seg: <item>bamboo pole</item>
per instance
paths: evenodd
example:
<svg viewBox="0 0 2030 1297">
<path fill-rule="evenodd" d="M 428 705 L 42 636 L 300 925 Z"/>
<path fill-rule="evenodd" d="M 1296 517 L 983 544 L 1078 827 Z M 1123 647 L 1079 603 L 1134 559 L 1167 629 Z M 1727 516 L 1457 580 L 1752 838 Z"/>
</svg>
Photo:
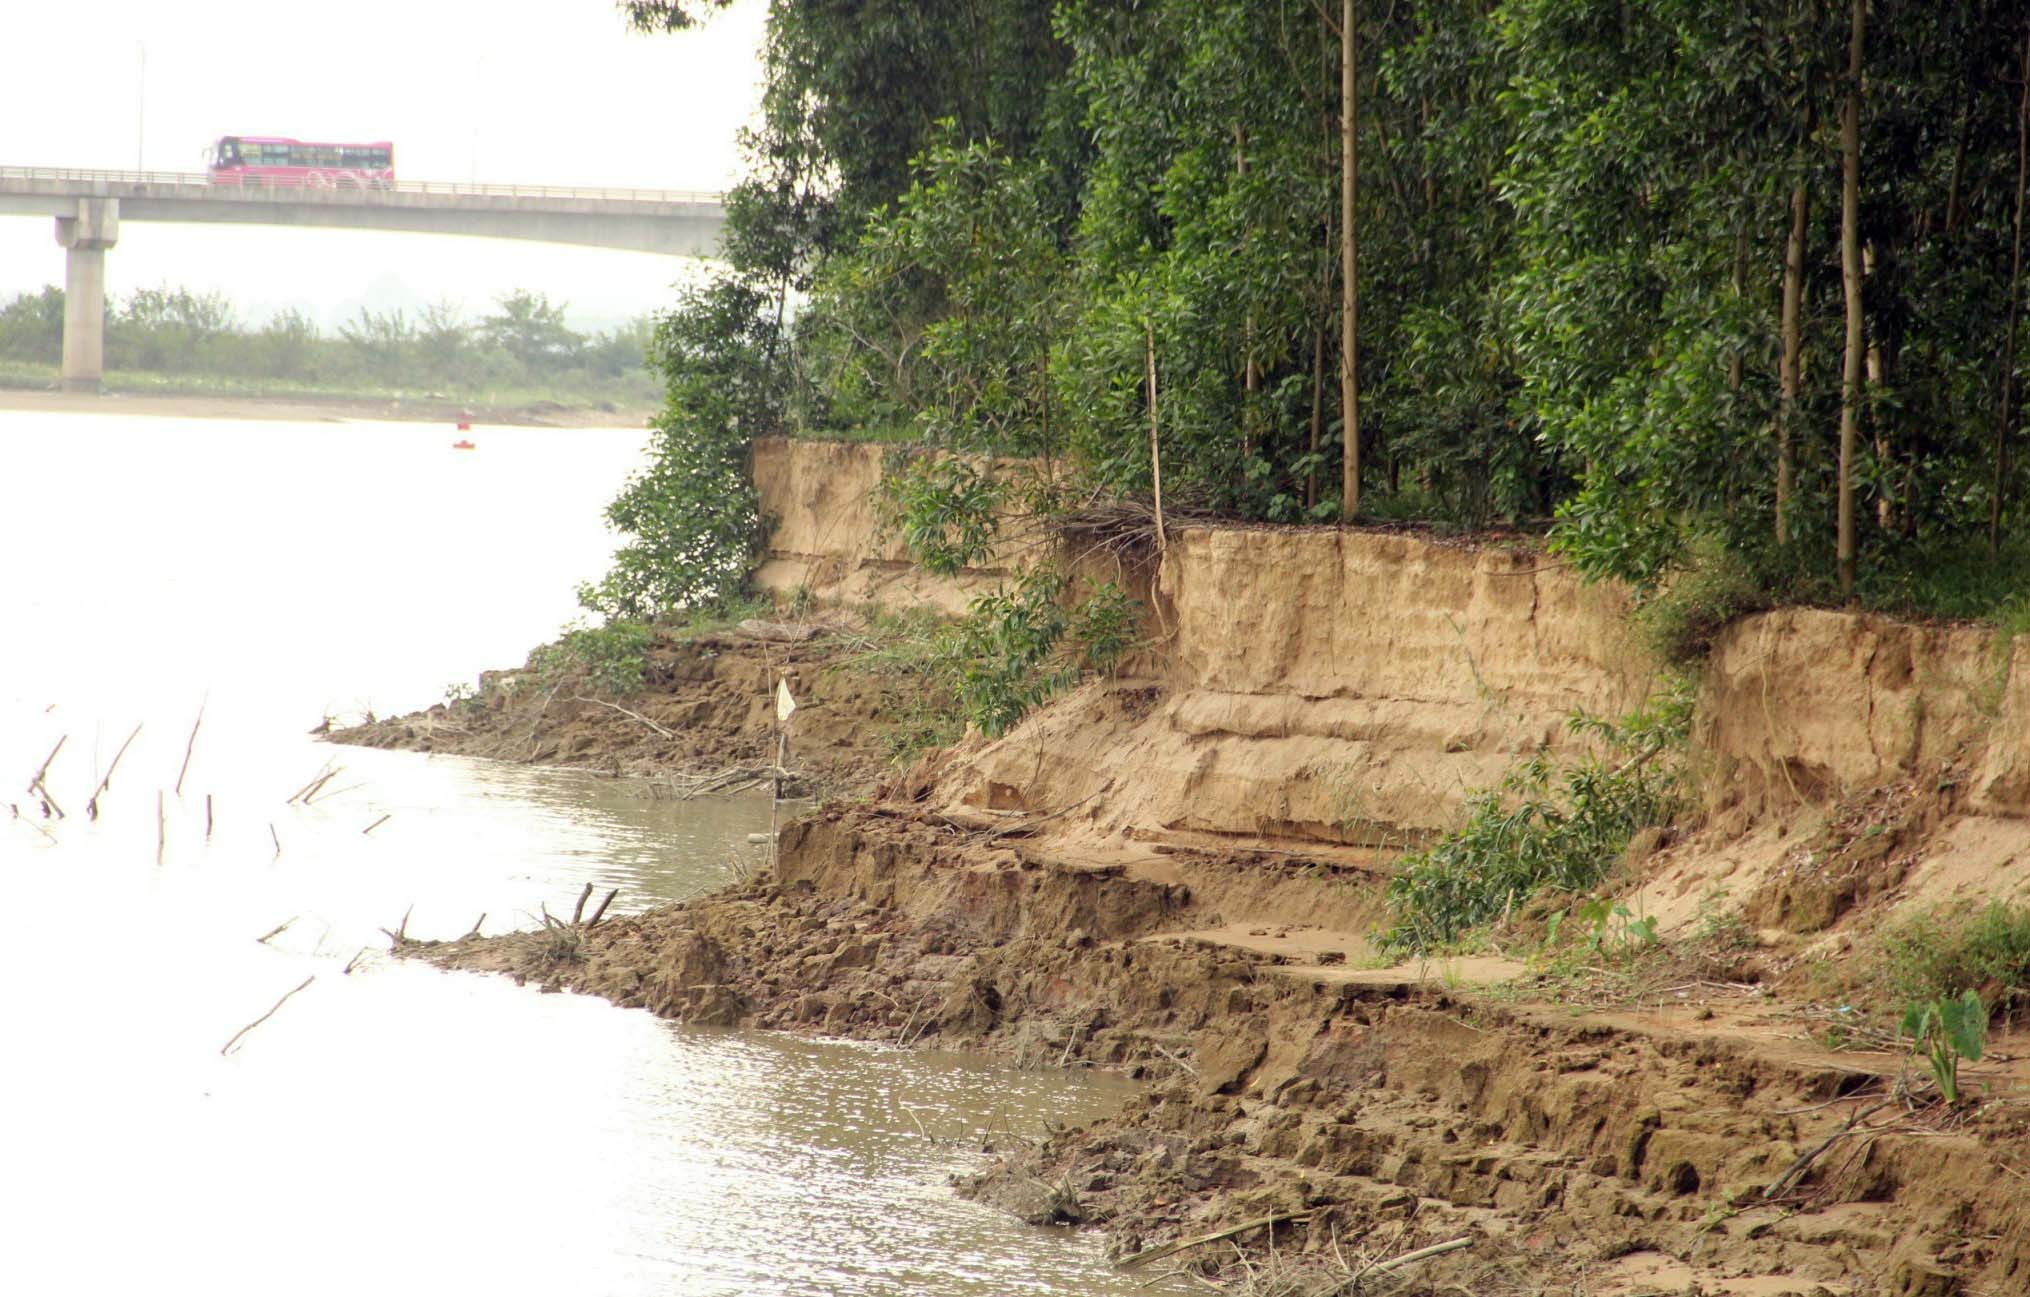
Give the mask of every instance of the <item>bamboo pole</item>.
<svg viewBox="0 0 2030 1297">
<path fill-rule="evenodd" d="M 1160 428 L 1157 375 L 1152 322 L 1145 320 L 1145 351 L 1147 391 L 1150 425 L 1150 450 L 1152 465 L 1152 483 L 1157 545 L 1159 556 L 1168 548 L 1163 514 L 1160 457 Z"/>
<path fill-rule="evenodd" d="M 1343 420 L 1341 521 L 1351 521 L 1358 516 L 1360 465 L 1357 357 L 1357 236 L 1355 212 L 1357 188 L 1357 0 L 1342 0 L 1341 27 L 1341 128 L 1342 184 L 1341 188 L 1342 322 L 1341 387 Z"/>
</svg>

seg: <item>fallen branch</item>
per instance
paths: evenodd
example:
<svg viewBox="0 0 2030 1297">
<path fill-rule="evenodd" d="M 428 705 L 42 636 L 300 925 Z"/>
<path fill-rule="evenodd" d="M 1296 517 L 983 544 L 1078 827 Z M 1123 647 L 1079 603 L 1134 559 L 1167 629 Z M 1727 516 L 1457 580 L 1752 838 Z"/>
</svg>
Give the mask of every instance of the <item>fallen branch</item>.
<svg viewBox="0 0 2030 1297">
<path fill-rule="evenodd" d="M 266 944 L 274 937 L 280 934 L 293 924 L 299 916 L 293 916 L 255 940 L 259 944 Z"/>
<path fill-rule="evenodd" d="M 362 957 L 367 953 L 367 949 L 362 946 L 347 963 L 342 970 L 342 975 L 349 975 Z"/>
<path fill-rule="evenodd" d="M 618 887 L 610 890 L 597 906 L 586 925 L 588 930 L 596 926 L 618 894 Z"/>
<path fill-rule="evenodd" d="M 324 783 L 336 774 L 337 770 L 332 767 L 332 761 L 328 760 L 319 769 L 312 779 L 285 801 L 285 805 L 294 804 L 300 800 L 305 799 Z"/>
<path fill-rule="evenodd" d="M 648 718 L 629 709 L 607 701 L 581 696 L 572 696 L 568 701 L 588 703 L 609 708 L 642 724 L 664 738 L 676 739 L 677 735 Z"/>
<path fill-rule="evenodd" d="M 1470 1246 L 1473 1241 L 1471 1237 L 1461 1237 L 1446 1242 L 1415 1250 L 1376 1264 L 1361 1272 L 1361 1276 L 1381 1274 L 1403 1268 L 1430 1258 Z"/>
<path fill-rule="evenodd" d="M 1258 1218 L 1218 1231 L 1183 1239 L 1135 1254 L 1119 1263 L 1120 1269 L 1131 1269 L 1190 1248 L 1227 1239 L 1251 1230 L 1299 1220 L 1308 1220 L 1312 1213 L 1308 1211 L 1280 1213 Z"/>
<path fill-rule="evenodd" d="M 88 802 L 86 808 L 88 819 L 96 820 L 98 813 L 98 799 L 109 787 L 112 776 L 124 754 L 143 726 L 138 723 L 118 751 Z"/>
<path fill-rule="evenodd" d="M 588 881 L 584 886 L 577 899 L 570 923 L 574 926 L 581 921 L 585 906 L 594 891 L 594 884 Z"/>
<path fill-rule="evenodd" d="M 1855 1132 L 1860 1121 L 1896 1101 L 1892 1096 L 1850 1116 L 1846 1122 L 1796 1159 L 1790 1167 L 1764 1190 L 1762 1196 L 1766 1200 L 1778 1198 L 1806 1173 L 1814 1162 L 1839 1140 Z"/>
<path fill-rule="evenodd" d="M 274 854 L 273 859 L 278 859 L 282 852 L 282 847 L 279 841 L 279 836 L 276 831 L 274 823 L 271 820 L 270 824 L 271 838 L 274 844 Z"/>
<path fill-rule="evenodd" d="M 470 939 L 479 936 L 481 928 L 488 913 L 482 911 L 463 939 Z"/>
<path fill-rule="evenodd" d="M 288 999 L 309 986 L 315 979 L 314 973 L 297 986 L 285 994 L 264 1014 L 238 1031 L 219 1051 L 223 1057 L 246 1035 L 274 1015 Z"/>
<path fill-rule="evenodd" d="M 392 813 L 388 813 L 381 816 L 362 830 L 362 835 L 366 835 L 371 834 L 374 830 L 389 820 Z"/>
</svg>

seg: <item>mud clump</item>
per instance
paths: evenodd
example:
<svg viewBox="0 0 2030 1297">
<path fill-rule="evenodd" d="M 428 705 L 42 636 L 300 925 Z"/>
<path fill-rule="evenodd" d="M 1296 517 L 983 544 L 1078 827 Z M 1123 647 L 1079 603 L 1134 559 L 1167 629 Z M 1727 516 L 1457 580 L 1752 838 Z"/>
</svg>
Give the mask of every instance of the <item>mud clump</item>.
<svg viewBox="0 0 2030 1297">
<path fill-rule="evenodd" d="M 1095 906 L 1089 873 L 873 807 L 813 816 L 786 836 L 779 871 L 697 901 L 596 924 L 567 951 L 541 933 L 406 945 L 403 953 L 643 1007 L 677 1020 L 989 1051 L 1022 1066 L 1111 1066 L 1150 1083 L 1119 1115 L 1086 1128 L 991 1139 L 992 1162 L 960 1187 L 1027 1220 L 1099 1226 L 1117 1258 L 1267 1219 L 1216 1245 L 1186 1248 L 1163 1263 L 1237 1283 L 1241 1260 L 1327 1280 L 1423 1248 L 1464 1238 L 1466 1245 L 1417 1264 L 1414 1291 L 1508 1292 L 1555 1280 L 1577 1292 L 1835 1293 L 1974 1291 L 2030 1261 L 2030 1196 L 1999 1161 L 2024 1135 L 1999 1106 L 1952 1114 L 1908 1103 L 1863 1115 L 1896 1090 L 1897 1059 L 1778 1050 L 1741 1035 L 1474 998 L 1420 979 L 1291 966 L 1192 935 L 1219 916 L 1206 898 L 1168 881 L 1107 875 L 1118 901 Z M 1918 1239 L 1960 1241 L 1945 1253 L 1904 1251 Z"/>
<path fill-rule="evenodd" d="M 677 780 L 681 789 L 695 780 L 769 768 L 775 756 L 777 683 L 786 681 L 798 703 L 791 727 L 788 767 L 802 777 L 794 792 L 854 795 L 865 793 L 888 767 L 895 717 L 917 704 L 925 688 L 914 680 L 862 670 L 857 663 L 865 644 L 837 617 L 821 625 L 799 624 L 803 634 L 783 635 L 780 623 L 754 623 L 754 630 L 701 634 L 660 631 L 643 654 L 641 689 L 617 696 L 601 688 L 582 668 L 545 666 L 540 651 L 524 669 L 484 673 L 475 694 L 418 712 L 330 732 L 332 742 L 584 769 L 651 781 Z"/>
</svg>

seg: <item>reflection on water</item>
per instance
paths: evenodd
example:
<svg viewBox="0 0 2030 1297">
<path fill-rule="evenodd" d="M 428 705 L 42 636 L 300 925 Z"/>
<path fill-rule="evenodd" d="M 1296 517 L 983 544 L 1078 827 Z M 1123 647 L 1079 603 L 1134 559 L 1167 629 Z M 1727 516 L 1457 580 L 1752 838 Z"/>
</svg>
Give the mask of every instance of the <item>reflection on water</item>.
<svg viewBox="0 0 2030 1297">
<path fill-rule="evenodd" d="M 942 1187 L 986 1129 L 1026 1134 L 1118 1100 L 1112 1086 L 913 1054 L 742 1033 L 686 1030 L 598 1002 L 386 961 L 381 927 L 432 938 L 528 925 L 540 907 L 566 911 L 585 884 L 620 890 L 622 910 L 694 894 L 723 880 L 770 816 L 766 798 L 660 802 L 596 776 L 322 745 L 305 732 L 327 712 L 427 705 L 445 684 L 515 659 L 572 614 L 569 591 L 604 560 L 597 509 L 640 457 L 639 433 L 481 430 L 479 453 L 453 454 L 446 430 L 388 425 L 294 425 L 0 413 L 0 548 L 36 561 L 0 590 L 0 995 L 8 1041 L 0 1079 L 0 1291 L 92 1294 L 202 1283 L 211 1293 L 784 1294 L 1125 1293 L 1143 1291 L 1101 1264 L 1093 1241 L 1019 1227 Z M 63 818 L 18 791 L 61 737 L 46 783 Z M 220 1046 L 308 978 L 310 983 L 224 1056 Z M 337 771 L 309 803 L 291 797 L 329 767 Z M 96 820 L 84 809 L 111 768 Z"/>
</svg>

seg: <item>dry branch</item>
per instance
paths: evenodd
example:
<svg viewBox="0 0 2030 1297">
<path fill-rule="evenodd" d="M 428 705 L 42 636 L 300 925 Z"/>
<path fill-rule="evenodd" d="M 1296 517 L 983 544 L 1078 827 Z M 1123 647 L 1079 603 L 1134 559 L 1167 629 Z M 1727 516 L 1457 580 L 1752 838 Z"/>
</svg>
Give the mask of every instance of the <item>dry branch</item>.
<svg viewBox="0 0 2030 1297">
<path fill-rule="evenodd" d="M 1433 1257 L 1470 1246 L 1473 1240 L 1469 1237 L 1461 1237 L 1446 1242 L 1415 1250 L 1378 1263 L 1361 1272 L 1363 1276 L 1381 1274 L 1400 1269 Z"/>
<path fill-rule="evenodd" d="M 1120 1269 L 1132 1269 L 1190 1248 L 1230 1238 L 1254 1229 L 1299 1220 L 1308 1220 L 1312 1213 L 1307 1211 L 1274 1214 L 1258 1218 L 1218 1231 L 1183 1239 L 1138 1253 L 1119 1262 Z"/>
<path fill-rule="evenodd" d="M 593 913 L 586 924 L 588 930 L 598 924 L 612 902 L 617 898 L 618 888 L 612 888 L 595 908 Z"/>
<path fill-rule="evenodd" d="M 314 973 L 297 986 L 285 994 L 265 1013 L 235 1033 L 219 1051 L 222 1056 L 228 1053 L 237 1042 L 276 1013 L 288 999 L 309 986 L 315 979 Z"/>
<path fill-rule="evenodd" d="M 258 944 L 265 944 L 291 926 L 300 916 L 293 916 L 256 939 Z"/>
<path fill-rule="evenodd" d="M 572 696 L 568 701 L 588 703 L 609 708 L 642 724 L 664 738 L 676 739 L 677 735 L 643 715 L 614 703 L 583 696 Z"/>
<path fill-rule="evenodd" d="M 392 813 L 388 813 L 381 816 L 362 830 L 362 835 L 366 835 L 370 834 L 377 828 L 389 820 Z"/>
</svg>

